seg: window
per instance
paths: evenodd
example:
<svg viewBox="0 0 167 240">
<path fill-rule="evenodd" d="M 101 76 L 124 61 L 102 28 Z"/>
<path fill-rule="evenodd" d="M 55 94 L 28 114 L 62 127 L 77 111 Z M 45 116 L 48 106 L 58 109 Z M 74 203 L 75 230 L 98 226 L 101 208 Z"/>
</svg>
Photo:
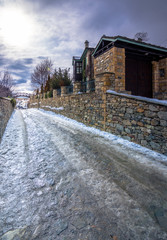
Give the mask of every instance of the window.
<svg viewBox="0 0 167 240">
<path fill-rule="evenodd" d="M 82 72 L 82 67 L 77 67 L 77 74 L 81 74 Z"/>
<path fill-rule="evenodd" d="M 76 67 L 76 72 L 77 74 L 81 74 L 82 72 L 82 63 L 81 62 L 77 62 Z"/>
<path fill-rule="evenodd" d="M 78 67 L 82 66 L 82 63 L 78 62 L 76 64 L 77 68 Z"/>
<path fill-rule="evenodd" d="M 165 69 L 163 68 L 161 69 L 159 69 L 160 77 L 165 77 Z"/>
</svg>

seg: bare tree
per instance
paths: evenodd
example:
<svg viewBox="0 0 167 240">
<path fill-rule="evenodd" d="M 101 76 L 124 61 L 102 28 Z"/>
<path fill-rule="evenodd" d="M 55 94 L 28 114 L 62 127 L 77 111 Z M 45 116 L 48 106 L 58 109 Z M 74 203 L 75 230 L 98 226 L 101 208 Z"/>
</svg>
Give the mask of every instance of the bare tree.
<svg viewBox="0 0 167 240">
<path fill-rule="evenodd" d="M 42 60 L 39 64 L 38 63 L 34 70 L 31 76 L 31 82 L 33 83 L 41 86 L 43 84 L 44 87 L 45 85 L 47 80 L 50 73 L 51 73 L 53 65 L 53 62 L 52 61 L 48 59 L 46 59 Z"/>
<path fill-rule="evenodd" d="M 5 97 L 12 96 L 12 83 L 13 79 L 11 75 L 8 70 L 4 70 L 6 71 L 0 72 L 0 95 L 1 97 Z"/>
<path fill-rule="evenodd" d="M 134 38 L 137 40 L 142 42 L 143 41 L 148 41 L 149 40 L 148 35 L 148 33 L 146 32 L 139 32 L 135 34 Z"/>
</svg>

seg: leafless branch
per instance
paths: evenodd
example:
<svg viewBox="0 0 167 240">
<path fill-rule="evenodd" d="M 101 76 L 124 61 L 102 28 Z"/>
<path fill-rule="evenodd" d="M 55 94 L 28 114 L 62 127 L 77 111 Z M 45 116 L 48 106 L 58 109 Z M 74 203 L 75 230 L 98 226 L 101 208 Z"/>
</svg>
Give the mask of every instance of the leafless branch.
<svg viewBox="0 0 167 240">
<path fill-rule="evenodd" d="M 45 85 L 48 78 L 48 76 L 51 72 L 52 70 L 53 64 L 52 60 L 46 59 L 44 60 L 43 60 L 35 67 L 34 71 L 31 76 L 31 82 L 36 84 L 43 85 L 41 84 Z"/>
<path fill-rule="evenodd" d="M 141 41 L 148 41 L 149 40 L 148 35 L 148 33 L 146 32 L 139 32 L 137 33 L 136 33 L 134 37 L 135 37 L 136 40 Z"/>
<path fill-rule="evenodd" d="M 11 75 L 8 70 L 4 70 L 6 71 L 0 72 L 0 95 L 1 97 L 5 97 L 12 96 L 12 83 L 13 79 Z"/>
</svg>

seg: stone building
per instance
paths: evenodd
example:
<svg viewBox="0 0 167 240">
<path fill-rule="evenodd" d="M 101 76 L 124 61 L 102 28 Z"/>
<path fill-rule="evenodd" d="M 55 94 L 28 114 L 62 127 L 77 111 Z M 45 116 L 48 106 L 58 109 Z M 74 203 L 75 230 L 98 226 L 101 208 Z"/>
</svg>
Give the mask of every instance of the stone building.
<svg viewBox="0 0 167 240">
<path fill-rule="evenodd" d="M 95 78 L 98 83 L 103 82 L 103 78 L 108 78 L 109 84 L 111 89 L 117 92 L 127 92 L 133 95 L 148 97 L 150 98 L 167 99 L 167 48 L 157 46 L 140 41 L 135 40 L 120 36 L 110 37 L 102 36 L 93 53 L 94 59 L 94 72 Z"/>
<path fill-rule="evenodd" d="M 75 56 L 74 55 L 72 60 L 73 70 L 73 82 L 77 82 L 82 80 L 82 62 L 80 58 L 81 57 Z"/>
<path fill-rule="evenodd" d="M 89 45 L 89 43 L 86 39 L 85 44 L 85 48 L 81 56 L 82 57 L 75 57 L 74 55 L 72 63 L 73 67 L 73 82 L 82 82 L 85 89 L 84 91 L 89 88 L 89 82 L 94 79 L 94 59 L 92 55 L 94 48 L 90 48 Z"/>
<path fill-rule="evenodd" d="M 92 54 L 94 50 L 94 48 L 90 48 L 89 46 L 89 42 L 87 41 L 85 41 L 85 48 L 83 52 L 81 57 L 82 65 L 82 81 L 89 81 L 93 79 L 94 79 L 94 60 L 92 56 Z"/>
</svg>

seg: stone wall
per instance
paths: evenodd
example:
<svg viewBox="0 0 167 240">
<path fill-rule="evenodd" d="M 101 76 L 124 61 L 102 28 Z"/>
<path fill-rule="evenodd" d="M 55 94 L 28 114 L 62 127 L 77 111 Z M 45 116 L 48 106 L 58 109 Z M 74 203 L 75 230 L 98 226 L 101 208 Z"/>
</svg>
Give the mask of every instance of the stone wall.
<svg viewBox="0 0 167 240">
<path fill-rule="evenodd" d="M 128 140 L 139 144 L 148 148 L 162 153 L 167 155 L 167 103 L 160 103 L 160 101 L 152 100 L 148 100 L 138 97 L 122 94 L 112 93 L 108 93 L 106 101 L 107 102 L 106 117 L 106 131 L 107 131 L 120 136 Z"/>
<path fill-rule="evenodd" d="M 167 58 L 163 59 L 159 60 L 161 61 L 156 62 L 152 62 L 153 70 L 153 96 L 154 98 L 163 99 L 167 99 Z"/>
<path fill-rule="evenodd" d="M 74 94 L 63 96 L 56 96 L 55 98 L 45 99 L 39 99 L 40 107 L 46 110 L 50 110 L 81 122 L 120 136 L 130 141 L 134 142 L 151 149 L 167 155 L 167 104 L 157 100 L 148 99 L 125 94 L 111 92 L 105 93 L 93 92 L 95 93 Z M 30 100 L 30 107 L 38 107 L 37 100 L 36 98 Z"/>
<path fill-rule="evenodd" d="M 90 81 L 90 80 L 94 79 L 94 60 L 92 56 L 92 54 L 93 50 L 88 48 L 88 49 L 86 53 L 85 59 L 86 59 L 85 73 L 86 81 Z M 84 63 L 82 61 L 82 63 L 84 67 Z"/>
<path fill-rule="evenodd" d="M 7 123 L 13 111 L 13 109 L 12 105 L 10 101 L 10 99 L 4 98 L 0 98 L 0 142 L 1 140 L 1 139 L 5 130 Z"/>
<path fill-rule="evenodd" d="M 104 73 L 113 73 L 115 76 L 114 82 L 113 83 L 111 87 L 112 87 L 112 90 L 119 92 L 124 92 L 125 90 L 125 49 L 123 48 L 112 47 L 111 49 L 99 56 L 94 59 L 94 70 L 95 78 L 101 74 Z"/>
<path fill-rule="evenodd" d="M 76 120 L 82 122 L 91 126 L 96 126 L 101 129 L 103 129 L 103 119 L 104 119 L 103 115 L 104 110 L 102 104 L 103 103 L 102 96 L 97 94 L 94 92 L 90 93 L 80 94 L 71 94 L 64 96 L 56 96 L 55 98 L 39 99 L 39 107 L 47 110 L 51 110 L 55 112 Z M 38 103 L 37 99 L 33 99 L 31 98 L 30 102 L 29 107 L 36 108 L 38 108 Z M 44 106 L 49 106 L 50 108 L 46 107 Z"/>
</svg>

